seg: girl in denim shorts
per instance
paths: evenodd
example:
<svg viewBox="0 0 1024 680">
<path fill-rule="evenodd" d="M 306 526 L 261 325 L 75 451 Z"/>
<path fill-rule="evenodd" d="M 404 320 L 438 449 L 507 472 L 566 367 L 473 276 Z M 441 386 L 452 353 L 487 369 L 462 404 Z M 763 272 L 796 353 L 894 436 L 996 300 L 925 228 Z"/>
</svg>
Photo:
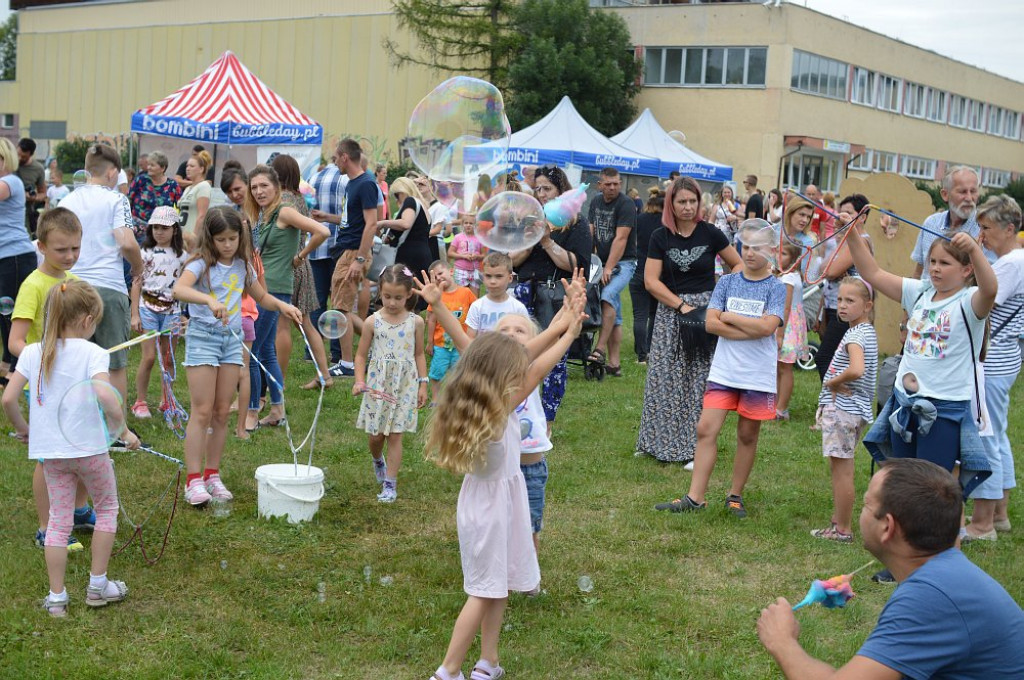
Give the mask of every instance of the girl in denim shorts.
<svg viewBox="0 0 1024 680">
<path fill-rule="evenodd" d="M 197 231 L 197 248 L 174 287 L 174 298 L 188 303 L 190 322 L 186 334 L 185 362 L 191 401 L 191 414 L 185 436 L 185 455 L 187 475 L 185 500 L 195 507 L 203 507 L 212 500 L 229 501 L 234 497 L 221 481 L 220 466 L 227 429 L 227 416 L 238 384 L 239 370 L 243 362 L 241 301 L 243 294 L 248 294 L 263 308 L 284 314 L 297 323 L 301 323 L 301 314 L 298 309 L 269 295 L 257 279 L 252 263 L 252 246 L 250 236 L 237 212 L 225 207 L 217 207 L 206 213 L 203 228 Z"/>
</svg>

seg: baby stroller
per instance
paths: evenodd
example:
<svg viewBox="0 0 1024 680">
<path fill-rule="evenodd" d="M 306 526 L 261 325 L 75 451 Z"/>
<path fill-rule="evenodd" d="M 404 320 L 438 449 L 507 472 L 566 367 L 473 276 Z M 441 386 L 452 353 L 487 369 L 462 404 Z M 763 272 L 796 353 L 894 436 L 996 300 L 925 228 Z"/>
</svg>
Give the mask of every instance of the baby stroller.
<svg viewBox="0 0 1024 680">
<path fill-rule="evenodd" d="M 596 254 L 592 254 L 586 291 L 587 300 L 586 309 L 588 317 L 583 324 L 583 330 L 579 336 L 572 344 L 568 352 L 568 365 L 583 367 L 584 376 L 586 380 L 603 380 L 605 376 L 605 366 L 603 362 L 593 361 L 588 358 L 592 353 L 597 332 L 601 326 L 601 316 L 602 310 L 601 295 L 603 286 L 601 280 L 603 268 L 602 263 Z"/>
</svg>

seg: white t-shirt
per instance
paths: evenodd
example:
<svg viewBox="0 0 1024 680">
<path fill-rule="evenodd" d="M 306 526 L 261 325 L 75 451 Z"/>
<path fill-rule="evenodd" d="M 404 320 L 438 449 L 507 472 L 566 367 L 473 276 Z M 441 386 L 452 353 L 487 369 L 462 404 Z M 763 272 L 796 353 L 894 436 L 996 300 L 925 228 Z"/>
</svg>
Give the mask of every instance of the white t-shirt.
<svg viewBox="0 0 1024 680">
<path fill-rule="evenodd" d="M 520 424 L 521 445 L 520 449 L 521 453 L 536 453 L 549 451 L 554 447 L 547 435 L 547 424 L 540 394 L 540 388 L 536 388 L 523 403 L 516 408 L 516 416 Z"/>
<path fill-rule="evenodd" d="M 798 271 L 793 271 L 779 277 L 780 282 L 787 286 L 792 286 L 793 290 L 791 304 L 791 313 L 803 299 L 803 281 L 801 276 Z M 788 323 L 788 319 L 784 319 L 784 325 Z"/>
<path fill-rule="evenodd" d="M 441 236 L 447 228 L 447 225 L 451 223 L 452 219 L 448 208 L 440 202 L 436 202 L 428 209 L 431 230 L 437 224 L 443 222 L 445 225 L 437 236 Z"/>
<path fill-rule="evenodd" d="M 118 188 L 123 185 L 128 185 L 128 179 L 127 174 L 124 170 L 120 170 L 118 174 L 116 185 Z"/>
<path fill-rule="evenodd" d="M 71 192 L 65 184 L 60 186 L 52 186 L 48 187 L 46 194 L 49 201 L 49 207 L 51 208 L 58 207 L 59 203 Z"/>
<path fill-rule="evenodd" d="M 79 258 L 72 271 L 75 275 L 94 286 L 111 289 L 127 294 L 122 257 L 115 235 L 117 229 L 133 229 L 133 222 L 129 200 L 117 190 L 93 184 L 88 184 L 70 193 L 62 202 L 61 206 L 74 212 L 81 222 L 83 230 L 82 244 Z"/>
<path fill-rule="evenodd" d="M 507 314 L 519 314 L 529 317 L 528 311 L 524 305 L 515 298 L 509 295 L 505 301 L 499 303 L 491 300 L 486 296 L 478 299 L 470 305 L 466 325 L 478 333 L 491 331 L 497 324 L 501 317 Z"/>
<path fill-rule="evenodd" d="M 42 404 L 38 399 L 42 344 L 34 343 L 26 346 L 18 360 L 16 370 L 27 379 L 30 391 L 29 406 L 29 434 L 28 455 L 29 459 L 64 459 L 84 457 L 106 453 L 108 449 L 107 442 L 99 426 L 100 411 L 87 403 L 80 405 L 82 412 L 68 415 L 69 401 L 61 409 L 62 400 L 70 388 L 97 375 L 109 372 L 109 354 L 97 345 L 86 340 L 74 338 L 61 341 L 58 346 L 51 376 L 42 387 Z M 62 428 L 66 429 L 74 425 L 74 445 L 70 442 Z M 64 411 L 59 418 L 58 411 Z"/>
<path fill-rule="evenodd" d="M 718 339 L 708 378 L 712 382 L 737 389 L 752 390 L 775 394 L 777 386 L 777 361 L 778 349 L 775 333 L 755 339 L 734 340 L 722 337 Z M 747 280 L 742 272 L 724 275 L 716 285 L 709 303 L 709 308 L 732 312 L 744 316 L 755 318 L 774 316 L 781 321 L 784 314 L 786 287 L 777 279 L 770 276 L 757 281 Z"/>
<path fill-rule="evenodd" d="M 933 300 L 935 290 L 929 282 L 904 277 L 902 285 L 902 305 L 909 315 L 907 326 L 908 332 L 902 359 L 896 378 L 895 388 L 906 395 L 902 379 L 910 372 L 916 377 L 919 386 L 916 394 L 923 397 L 954 401 L 971 401 L 974 389 L 974 359 L 971 355 L 971 346 L 963 320 L 965 315 L 969 325 L 976 353 L 980 352 L 985 330 L 985 319 L 976 318 L 971 302 L 977 287 L 965 288 L 952 296 L 937 302 Z"/>
</svg>

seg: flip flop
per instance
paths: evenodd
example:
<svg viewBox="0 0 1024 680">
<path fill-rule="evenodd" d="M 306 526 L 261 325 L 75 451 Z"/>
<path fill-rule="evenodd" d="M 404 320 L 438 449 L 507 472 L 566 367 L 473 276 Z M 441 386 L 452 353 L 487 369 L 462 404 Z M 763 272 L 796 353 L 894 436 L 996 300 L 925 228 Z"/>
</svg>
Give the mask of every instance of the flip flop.
<svg viewBox="0 0 1024 680">
<path fill-rule="evenodd" d="M 605 363 L 606 356 L 604 352 L 600 349 L 595 349 L 588 355 L 587 360 L 596 363 Z"/>
<path fill-rule="evenodd" d="M 263 420 L 259 421 L 259 427 L 279 427 L 284 425 L 286 421 L 286 417 L 282 417 L 275 420 Z"/>
</svg>

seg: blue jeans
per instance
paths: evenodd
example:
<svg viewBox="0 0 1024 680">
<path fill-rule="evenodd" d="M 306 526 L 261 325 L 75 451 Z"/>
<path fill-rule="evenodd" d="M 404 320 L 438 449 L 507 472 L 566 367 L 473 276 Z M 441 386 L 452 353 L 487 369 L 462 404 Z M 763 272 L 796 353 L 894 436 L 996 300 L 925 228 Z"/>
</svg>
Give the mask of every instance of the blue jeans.
<svg viewBox="0 0 1024 680">
<path fill-rule="evenodd" d="M 331 291 L 331 280 L 336 264 L 336 259 L 331 258 L 323 259 L 310 259 L 309 262 L 312 268 L 314 285 L 318 304 L 318 308 L 310 315 L 313 325 L 316 326 L 321 315 L 327 308 L 328 297 Z M 330 344 L 330 357 L 332 362 L 340 361 L 341 353 L 340 339 L 331 339 Z"/>
<path fill-rule="evenodd" d="M 635 272 L 637 264 L 636 260 L 624 260 L 619 262 L 613 274 L 603 289 L 601 297 L 602 302 L 608 303 L 615 309 L 616 315 L 615 326 L 623 325 L 621 311 L 622 307 L 621 292 L 627 287 Z"/>
<path fill-rule="evenodd" d="M 279 313 L 259 307 L 259 315 L 255 322 L 256 337 L 252 350 L 253 355 L 266 369 L 271 379 L 269 383 L 270 402 L 273 406 L 283 404 L 283 391 L 284 378 L 277 358 L 275 341 Z M 259 410 L 259 402 L 263 389 L 262 374 L 256 361 L 250 361 L 249 365 L 251 388 L 249 410 Z M 276 293 L 274 297 L 285 303 L 290 303 L 292 295 Z"/>
<path fill-rule="evenodd" d="M 970 497 L 991 500 L 1002 499 L 1004 490 L 1016 487 L 1014 461 L 1009 438 L 1007 432 L 1010 391 L 1016 378 L 1015 376 L 985 376 L 986 405 L 993 428 L 993 436 L 981 438 L 987 457 L 992 469 L 992 475 L 975 489 Z"/>
<path fill-rule="evenodd" d="M 533 533 L 540 533 L 543 526 L 543 513 L 545 505 L 545 493 L 547 480 L 549 475 L 547 462 L 546 458 L 536 463 L 525 465 L 520 465 L 526 484 Z"/>
</svg>

